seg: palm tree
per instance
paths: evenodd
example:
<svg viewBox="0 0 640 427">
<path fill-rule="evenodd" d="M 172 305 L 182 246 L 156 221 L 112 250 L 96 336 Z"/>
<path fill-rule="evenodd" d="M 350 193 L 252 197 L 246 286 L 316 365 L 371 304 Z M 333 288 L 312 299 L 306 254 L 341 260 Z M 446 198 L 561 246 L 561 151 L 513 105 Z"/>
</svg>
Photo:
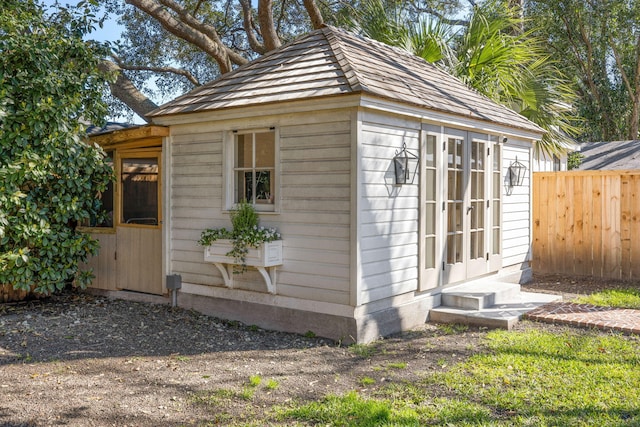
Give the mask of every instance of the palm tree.
<svg viewBox="0 0 640 427">
<path fill-rule="evenodd" d="M 463 81 L 472 88 L 497 102 L 511 108 L 548 131 L 535 149 L 550 155 L 563 151 L 573 140 L 569 137 L 578 131 L 570 122 L 575 119 L 570 107 L 575 96 L 567 80 L 543 50 L 542 40 L 533 36 L 531 31 L 524 31 L 521 11 L 510 6 L 506 0 L 488 0 L 474 7 L 465 26 L 453 26 L 437 18 L 412 20 L 407 11 L 396 6 L 391 7 L 382 0 L 363 0 L 346 24 L 366 36 L 407 50 L 443 68 Z"/>
</svg>

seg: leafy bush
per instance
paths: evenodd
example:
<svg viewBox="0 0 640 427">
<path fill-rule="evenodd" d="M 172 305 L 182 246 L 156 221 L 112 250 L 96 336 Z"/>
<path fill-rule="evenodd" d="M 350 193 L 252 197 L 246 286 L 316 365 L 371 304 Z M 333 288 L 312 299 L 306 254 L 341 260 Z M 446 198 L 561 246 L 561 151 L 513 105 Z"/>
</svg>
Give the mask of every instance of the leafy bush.
<svg viewBox="0 0 640 427">
<path fill-rule="evenodd" d="M 11 284 L 16 288 L 48 294 L 72 280 L 82 287 L 91 281 L 91 271 L 80 272 L 77 264 L 97 252 L 99 244 L 91 237 L 76 230 L 76 225 L 86 219 L 100 215 L 100 203 L 96 197 L 112 178 L 113 172 L 104 161 L 104 153 L 100 148 L 87 145 L 81 141 L 85 131 L 83 121 L 102 122 L 107 107 L 100 101 L 105 80 L 98 72 L 98 64 L 106 52 L 104 46 L 82 40 L 82 36 L 91 30 L 94 20 L 90 15 L 74 16 L 66 9 L 56 15 L 45 17 L 41 9 L 32 1 L 4 0 L 0 20 L 0 141 L 0 284 Z"/>
</svg>

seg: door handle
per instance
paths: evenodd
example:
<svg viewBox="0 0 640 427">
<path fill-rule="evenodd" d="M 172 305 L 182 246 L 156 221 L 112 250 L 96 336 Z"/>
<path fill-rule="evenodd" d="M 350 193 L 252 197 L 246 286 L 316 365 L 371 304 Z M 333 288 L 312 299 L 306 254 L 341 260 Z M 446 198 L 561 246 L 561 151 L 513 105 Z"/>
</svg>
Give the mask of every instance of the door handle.
<svg viewBox="0 0 640 427">
<path fill-rule="evenodd" d="M 474 206 L 469 206 L 467 209 L 467 213 L 469 213 L 474 210 Z"/>
</svg>

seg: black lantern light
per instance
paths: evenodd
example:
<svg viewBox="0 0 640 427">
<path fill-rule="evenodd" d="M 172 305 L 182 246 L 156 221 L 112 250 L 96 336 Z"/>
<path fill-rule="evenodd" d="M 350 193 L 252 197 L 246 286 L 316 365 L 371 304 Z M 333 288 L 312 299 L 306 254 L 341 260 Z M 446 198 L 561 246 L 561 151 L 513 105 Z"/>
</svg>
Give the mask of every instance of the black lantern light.
<svg viewBox="0 0 640 427">
<path fill-rule="evenodd" d="M 407 150 L 406 143 L 403 143 L 402 150 L 395 155 L 393 159 L 395 174 L 395 185 L 412 184 L 418 167 L 418 156 L 415 155 Z"/>
<path fill-rule="evenodd" d="M 508 171 L 508 181 L 509 187 L 522 186 L 527 168 L 526 166 L 518 161 L 516 156 L 516 160 L 509 166 Z"/>
</svg>

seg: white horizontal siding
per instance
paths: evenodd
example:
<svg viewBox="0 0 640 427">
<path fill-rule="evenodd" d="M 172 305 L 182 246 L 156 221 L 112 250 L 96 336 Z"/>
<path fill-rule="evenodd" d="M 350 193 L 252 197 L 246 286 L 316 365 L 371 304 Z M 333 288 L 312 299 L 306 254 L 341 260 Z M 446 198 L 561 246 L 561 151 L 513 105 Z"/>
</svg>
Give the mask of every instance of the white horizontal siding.
<svg viewBox="0 0 640 427">
<path fill-rule="evenodd" d="M 327 115 L 327 121 L 318 123 L 318 116 L 313 123 L 284 126 L 280 127 L 281 205 L 281 230 L 286 246 L 284 253 L 285 264 L 278 276 L 279 292 L 285 292 L 290 296 L 299 296 L 319 301 L 348 304 L 350 291 L 350 258 L 351 152 L 351 122 L 347 113 Z"/>
<path fill-rule="evenodd" d="M 503 148 L 503 176 L 508 176 L 508 168 L 516 159 L 527 167 L 525 178 L 522 186 L 513 187 L 511 195 L 503 194 L 502 239 L 502 266 L 506 267 L 521 264 L 529 259 L 530 253 L 531 231 L 531 205 L 530 201 L 531 167 L 531 143 L 510 140 Z"/>
<path fill-rule="evenodd" d="M 222 135 L 221 131 L 192 133 L 173 135 L 170 148 L 171 156 L 171 189 L 171 237 L 170 266 L 172 273 L 180 273 L 184 282 L 211 285 L 220 283 L 222 280 L 216 267 L 211 264 L 204 263 L 202 247 L 197 244 L 202 229 L 212 226 L 211 219 L 220 211 Z"/>
<path fill-rule="evenodd" d="M 266 126 L 276 126 L 279 134 L 280 180 L 278 212 L 260 214 L 261 225 L 277 227 L 283 237 L 283 251 L 284 265 L 277 269 L 277 293 L 283 296 L 340 304 L 350 304 L 351 135 L 350 113 L 332 112 L 276 118 Z M 216 267 L 203 261 L 203 248 L 196 244 L 204 228 L 231 227 L 228 213 L 223 211 L 224 194 L 223 187 L 224 178 L 223 145 L 224 133 L 236 129 L 250 129 L 257 123 L 251 119 L 224 123 L 201 123 L 194 126 L 176 126 L 172 128 L 171 164 L 171 271 L 183 275 L 183 282 L 221 286 L 223 281 Z M 267 292 L 263 279 L 254 271 L 249 272 L 234 278 L 239 289 Z"/>
<path fill-rule="evenodd" d="M 395 186 L 395 176 L 392 159 L 404 144 L 413 152 L 417 154 L 419 149 L 420 124 L 392 117 L 386 117 L 378 114 L 366 113 L 361 128 L 361 142 L 359 146 L 360 167 L 358 208 L 359 212 L 358 234 L 359 238 L 361 282 L 358 297 L 358 304 L 366 304 L 416 290 L 418 274 L 418 220 L 419 192 L 417 176 L 414 185 Z"/>
</svg>

